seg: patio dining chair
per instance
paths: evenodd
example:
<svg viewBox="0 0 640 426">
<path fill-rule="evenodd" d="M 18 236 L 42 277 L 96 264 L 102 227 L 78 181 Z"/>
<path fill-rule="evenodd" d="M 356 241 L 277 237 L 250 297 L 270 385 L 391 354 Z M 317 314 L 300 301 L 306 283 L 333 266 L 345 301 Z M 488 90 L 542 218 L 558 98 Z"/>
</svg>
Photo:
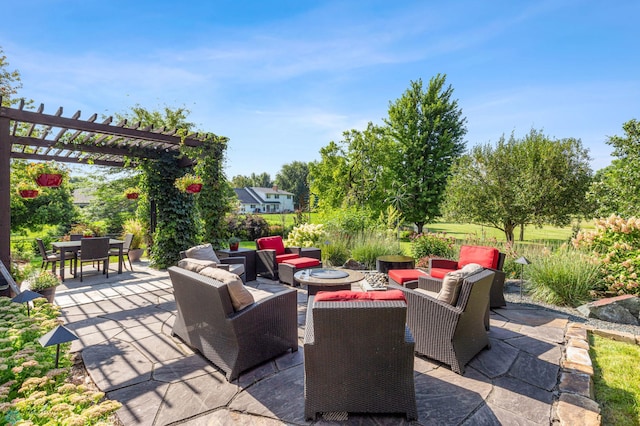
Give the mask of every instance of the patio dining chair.
<svg viewBox="0 0 640 426">
<path fill-rule="evenodd" d="M 125 255 L 129 263 L 130 270 L 133 271 L 132 265 L 131 261 L 129 257 L 129 251 L 134 235 L 133 233 L 128 233 L 124 235 L 123 252 L 123 258 Z M 111 248 L 109 252 L 109 256 L 119 256 L 119 248 Z M 123 262 L 125 267 L 126 270 L 126 263 Z"/>
<path fill-rule="evenodd" d="M 85 238 L 81 240 L 81 248 L 76 263 L 80 262 L 80 281 L 83 282 L 83 263 L 91 262 L 103 262 L 103 272 L 108 279 L 109 247 L 109 237 L 104 237 L 102 238 Z M 98 264 L 98 271 L 99 269 L 99 263 Z"/>
<path fill-rule="evenodd" d="M 56 273 L 55 272 L 56 266 L 59 259 L 59 255 L 50 250 L 51 251 L 47 251 L 45 246 L 43 240 L 39 238 L 35 238 L 38 246 L 39 252 L 42 258 L 41 269 L 46 269 L 51 262 L 52 266 L 52 272 Z M 62 264 L 61 267 L 65 267 Z"/>
</svg>

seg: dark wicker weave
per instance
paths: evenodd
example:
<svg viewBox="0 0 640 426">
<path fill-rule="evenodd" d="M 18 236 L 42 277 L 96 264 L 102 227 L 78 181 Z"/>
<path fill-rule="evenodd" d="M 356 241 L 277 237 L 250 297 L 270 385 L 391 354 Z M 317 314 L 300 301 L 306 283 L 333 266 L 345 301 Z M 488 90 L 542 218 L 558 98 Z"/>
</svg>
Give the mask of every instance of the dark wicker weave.
<svg viewBox="0 0 640 426">
<path fill-rule="evenodd" d="M 260 250 L 256 243 L 256 274 L 275 280 L 279 279 L 278 263 L 276 261 L 276 251 L 272 249 L 268 249 Z M 295 253 L 302 257 L 309 257 L 321 260 L 321 250 L 316 248 L 285 247 L 285 253 Z"/>
<path fill-rule="evenodd" d="M 505 273 L 502 271 L 505 259 L 505 254 L 500 252 L 496 269 L 489 269 L 495 273 L 491 289 L 490 300 L 490 308 L 497 308 L 506 306 L 506 302 L 504 298 L 504 293 Z M 434 259 L 429 259 L 429 270 L 431 267 L 440 268 L 457 269 L 457 261 L 444 259 L 432 258 Z M 432 279 L 437 280 L 437 278 L 433 278 Z"/>
<path fill-rule="evenodd" d="M 488 303 L 491 284 L 495 273 L 488 269 L 464 279 L 455 307 L 418 291 L 393 285 L 390 286 L 402 290 L 407 298 L 408 312 L 407 322 L 415 339 L 416 352 L 449 365 L 453 371 L 460 374 L 464 373 L 464 366 L 479 352 L 490 345 L 487 331 L 484 326 L 484 318 Z M 420 279 L 418 283 L 419 288 L 433 291 L 433 289 L 420 287 L 428 281 Z"/>
<path fill-rule="evenodd" d="M 169 267 L 169 272 L 173 287 L 177 310 L 173 333 L 208 359 L 225 372 L 228 382 L 236 379 L 240 373 L 289 350 L 298 351 L 297 328 L 297 292 L 292 289 L 287 289 L 261 300 L 238 312 L 234 312 L 227 286 L 217 281 L 178 267 Z"/>
<path fill-rule="evenodd" d="M 318 412 L 389 413 L 404 413 L 408 420 L 416 420 L 417 416 L 413 371 L 414 359 L 414 341 L 406 325 L 406 303 L 401 301 L 320 302 L 315 304 L 311 296 L 307 313 L 304 344 L 305 391 L 305 419 L 315 419 Z"/>
</svg>

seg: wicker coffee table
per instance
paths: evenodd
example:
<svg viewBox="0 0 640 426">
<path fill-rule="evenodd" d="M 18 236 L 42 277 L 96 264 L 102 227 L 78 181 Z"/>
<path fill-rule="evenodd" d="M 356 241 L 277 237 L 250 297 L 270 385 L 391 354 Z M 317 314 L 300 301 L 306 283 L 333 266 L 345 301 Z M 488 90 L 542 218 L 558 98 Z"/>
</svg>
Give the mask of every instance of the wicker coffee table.
<svg viewBox="0 0 640 426">
<path fill-rule="evenodd" d="M 353 283 L 363 280 L 365 277 L 362 272 L 348 269 L 338 269 L 323 268 L 319 269 L 308 269 L 297 272 L 294 275 L 295 280 L 301 284 L 307 286 L 308 296 L 314 295 L 319 291 L 327 291 L 350 290 Z"/>
</svg>

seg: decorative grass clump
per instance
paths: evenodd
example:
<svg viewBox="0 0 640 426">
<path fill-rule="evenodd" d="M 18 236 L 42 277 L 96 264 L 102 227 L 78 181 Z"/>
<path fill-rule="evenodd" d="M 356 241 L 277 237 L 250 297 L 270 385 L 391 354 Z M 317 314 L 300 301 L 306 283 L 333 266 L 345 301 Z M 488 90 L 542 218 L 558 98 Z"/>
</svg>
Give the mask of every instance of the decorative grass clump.
<svg viewBox="0 0 640 426">
<path fill-rule="evenodd" d="M 354 239 L 353 246 L 351 249 L 351 258 L 365 265 L 365 268 L 373 270 L 376 269 L 376 261 L 377 257 L 387 255 L 398 255 L 402 254 L 402 249 L 398 241 L 383 236 L 379 236 L 372 234 L 367 235 L 363 234 Z"/>
<path fill-rule="evenodd" d="M 628 343 L 613 340 L 590 334 L 590 353 L 594 368 L 594 377 L 595 399 L 600 405 L 603 425 L 631 426 L 640 424 L 640 368 L 640 346 Z"/>
<path fill-rule="evenodd" d="M 529 278 L 528 288 L 531 296 L 535 299 L 548 304 L 571 306 L 575 307 L 590 300 L 592 292 L 599 284 L 599 271 L 598 264 L 589 257 L 577 250 L 564 247 L 551 253 L 532 259 L 532 264 L 527 267 L 526 273 Z"/>
</svg>

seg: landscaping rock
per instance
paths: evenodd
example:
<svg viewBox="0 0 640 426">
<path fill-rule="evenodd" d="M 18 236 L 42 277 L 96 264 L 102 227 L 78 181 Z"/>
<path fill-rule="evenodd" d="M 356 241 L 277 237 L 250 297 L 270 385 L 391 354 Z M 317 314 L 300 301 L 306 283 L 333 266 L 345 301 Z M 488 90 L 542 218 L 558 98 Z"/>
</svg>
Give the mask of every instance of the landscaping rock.
<svg viewBox="0 0 640 426">
<path fill-rule="evenodd" d="M 343 266 L 343 268 L 347 269 L 356 270 L 362 270 L 367 269 L 364 267 L 366 266 L 361 263 L 353 259 L 348 259 Z"/>
<path fill-rule="evenodd" d="M 625 295 L 603 299 L 583 305 L 577 308 L 585 317 L 594 318 L 611 322 L 623 324 L 640 325 L 638 317 L 640 310 L 640 298 L 630 295 Z"/>
</svg>

